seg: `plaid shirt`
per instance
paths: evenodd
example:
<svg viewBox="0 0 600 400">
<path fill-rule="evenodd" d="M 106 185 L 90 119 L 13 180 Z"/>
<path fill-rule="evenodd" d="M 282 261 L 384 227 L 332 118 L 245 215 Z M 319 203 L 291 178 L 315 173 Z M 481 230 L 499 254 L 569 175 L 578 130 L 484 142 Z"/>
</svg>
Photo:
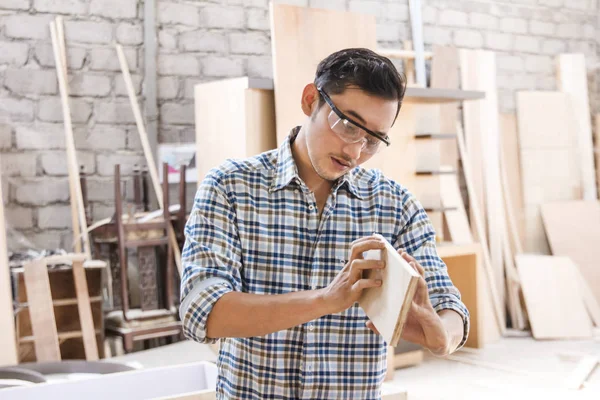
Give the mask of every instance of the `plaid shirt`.
<svg viewBox="0 0 600 400">
<path fill-rule="evenodd" d="M 434 231 L 421 205 L 405 188 L 376 171 L 357 167 L 336 181 L 320 218 L 314 196 L 298 176 L 290 145 L 298 131 L 297 127 L 279 148 L 245 160 L 230 160 L 208 173 L 198 190 L 191 215 L 186 226 L 186 241 L 183 253 L 182 300 L 180 310 L 185 336 L 202 343 L 217 342 L 205 335 L 207 318 L 216 301 L 230 291 L 272 295 L 327 287 L 348 260 L 352 241 L 376 232 L 381 234 L 397 248 L 403 248 L 424 266 L 431 300 L 435 310 L 453 309 L 463 317 L 464 325 L 463 346 L 469 331 L 469 314 L 447 274 L 446 266 L 436 253 Z M 356 304 L 347 310 L 261 337 L 223 339 L 217 364 L 219 372 L 217 387 L 218 398 L 243 399 L 377 399 L 386 370 L 386 342 L 365 326 L 366 313 Z"/>
</svg>

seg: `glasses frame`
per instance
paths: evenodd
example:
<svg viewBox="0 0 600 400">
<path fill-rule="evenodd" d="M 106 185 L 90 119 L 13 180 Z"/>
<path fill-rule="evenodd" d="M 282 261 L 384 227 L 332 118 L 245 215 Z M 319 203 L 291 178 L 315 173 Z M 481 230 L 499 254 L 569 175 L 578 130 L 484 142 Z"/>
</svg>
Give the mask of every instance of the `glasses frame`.
<svg viewBox="0 0 600 400">
<path fill-rule="evenodd" d="M 378 139 L 388 147 L 392 144 L 387 136 L 384 137 L 372 131 L 365 127 L 361 124 L 350 118 L 337 108 L 331 99 L 321 88 L 316 88 L 325 101 L 336 115 L 341 119 L 345 120 L 355 125 L 370 135 Z"/>
</svg>

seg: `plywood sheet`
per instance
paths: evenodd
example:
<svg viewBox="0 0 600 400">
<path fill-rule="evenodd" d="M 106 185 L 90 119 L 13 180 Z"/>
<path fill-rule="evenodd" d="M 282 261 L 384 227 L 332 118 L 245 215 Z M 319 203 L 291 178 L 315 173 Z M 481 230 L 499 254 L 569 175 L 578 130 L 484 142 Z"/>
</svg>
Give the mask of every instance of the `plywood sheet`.
<svg viewBox="0 0 600 400">
<path fill-rule="evenodd" d="M 433 56 L 431 64 L 431 73 L 430 84 L 431 88 L 452 89 L 459 89 L 459 53 L 457 48 L 451 47 L 447 47 L 435 45 L 433 48 Z M 458 103 L 440 104 L 440 133 L 452 133 L 456 134 L 456 124 L 458 120 Z M 441 164 L 450 166 L 455 169 L 458 169 L 458 153 L 456 139 L 450 139 L 440 142 L 440 160 Z"/>
<path fill-rule="evenodd" d="M 590 338 L 592 334 L 592 325 L 578 290 L 578 282 L 575 264 L 567 257 L 535 255 L 516 255 L 516 261 L 533 335 L 537 339 Z"/>
<path fill-rule="evenodd" d="M 494 52 L 482 50 L 470 50 L 460 49 L 461 82 L 463 90 L 479 90 L 485 92 L 485 98 L 479 101 L 469 102 L 464 102 L 463 106 L 465 126 L 465 133 L 468 151 L 471 158 L 471 171 L 475 173 L 475 190 L 483 197 L 478 197 L 487 230 L 487 235 L 491 261 L 501 301 L 504 305 L 505 280 L 504 276 L 502 243 L 504 226 L 503 205 L 500 181 L 499 158 L 500 134 L 496 76 L 496 60 Z"/>
<path fill-rule="evenodd" d="M 575 125 L 574 124 L 577 147 L 577 157 L 582 176 L 583 192 L 583 198 L 587 200 L 598 200 L 596 180 L 594 169 L 593 142 L 592 138 L 591 117 L 589 103 L 588 83 L 585 59 L 584 54 L 560 54 L 557 59 L 558 63 L 557 73 L 558 77 L 558 86 L 560 90 L 570 95 L 571 108 L 567 111 L 573 113 Z"/>
<path fill-rule="evenodd" d="M 0 183 L 0 350 L 0 366 L 17 364 L 18 361 L 17 354 L 12 294 L 10 272 L 8 261 L 4 206 L 1 181 Z M 0 159 L 0 165 L 2 164 Z"/>
<path fill-rule="evenodd" d="M 596 201 L 571 201 L 567 202 L 557 202 L 544 204 L 540 207 L 545 229 L 553 255 L 568 257 L 575 263 L 584 279 L 588 284 L 597 301 L 600 302 L 600 267 L 598 263 L 600 259 L 600 203 Z"/>
<path fill-rule="evenodd" d="M 96 335 L 94 325 L 86 276 L 82 261 L 75 261 L 72 266 L 77 300 L 78 310 L 83 338 L 84 349 L 86 356 L 86 360 L 91 361 L 95 361 L 99 359 L 98 349 L 96 339 Z"/>
<path fill-rule="evenodd" d="M 304 86 L 313 82 L 318 63 L 324 58 L 334 52 L 345 48 L 360 47 L 375 49 L 377 41 L 376 36 L 376 22 L 374 16 L 355 13 L 293 6 L 271 2 L 271 31 L 276 114 L 277 139 L 280 144 L 293 127 L 302 124 L 306 117 L 301 109 L 301 97 Z"/>
<path fill-rule="evenodd" d="M 461 194 L 457 176 L 456 174 L 444 174 L 440 176 L 441 200 L 442 206 L 446 208 L 444 215 L 446 219 L 448 229 L 450 233 L 451 239 L 454 243 L 473 243 L 473 238 Z M 444 166 L 441 170 L 446 171 L 452 169 L 448 166 Z"/>
<path fill-rule="evenodd" d="M 207 172 L 221 164 L 228 158 L 237 159 L 249 157 L 271 149 L 275 148 L 274 95 L 273 90 L 251 88 L 251 80 L 245 77 L 198 84 L 195 89 L 196 147 L 197 145 L 196 160 L 199 183 L 203 180 Z"/>
<path fill-rule="evenodd" d="M 370 279 L 382 279 L 382 286 L 370 288 L 363 292 L 358 302 L 377 329 L 381 333 L 388 345 L 397 346 L 420 276 L 400 255 L 389 242 L 380 236 L 387 246 L 382 250 L 371 250 L 365 254 L 365 259 L 386 261 L 386 267 L 382 270 L 368 270 L 365 278 Z"/>
<path fill-rule="evenodd" d="M 542 203 L 556 201 L 580 199 L 581 195 L 581 177 L 577 160 L 573 114 L 569 111 L 571 107 L 569 97 L 566 93 L 543 91 L 523 91 L 517 93 L 517 113 L 522 175 L 522 190 L 525 209 L 525 236 L 523 240 L 524 250 L 530 253 L 547 254 L 549 253 L 541 220 L 539 207 Z"/>
<path fill-rule="evenodd" d="M 53 306 L 47 267 L 46 262 L 42 259 L 38 259 L 30 262 L 24 265 L 24 276 L 34 341 L 37 362 L 57 361 L 61 360 L 57 329 L 56 324 Z"/>
</svg>

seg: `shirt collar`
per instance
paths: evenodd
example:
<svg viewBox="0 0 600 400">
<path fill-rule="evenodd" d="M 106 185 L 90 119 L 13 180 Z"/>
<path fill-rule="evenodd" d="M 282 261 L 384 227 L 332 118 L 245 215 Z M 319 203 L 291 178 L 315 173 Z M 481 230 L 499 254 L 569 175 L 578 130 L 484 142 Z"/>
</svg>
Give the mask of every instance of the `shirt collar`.
<svg viewBox="0 0 600 400">
<path fill-rule="evenodd" d="M 273 192 L 281 189 L 289 185 L 292 181 L 301 182 L 298 172 L 297 166 L 292 153 L 291 146 L 302 127 L 298 126 L 291 130 L 290 134 L 285 139 L 278 149 L 278 153 L 276 171 L 269 191 Z M 354 168 L 337 180 L 333 187 L 335 193 L 341 186 L 346 185 L 348 191 L 358 198 L 362 200 L 363 198 L 359 191 L 357 186 L 358 180 L 356 176 L 359 173 L 358 168 Z"/>
</svg>

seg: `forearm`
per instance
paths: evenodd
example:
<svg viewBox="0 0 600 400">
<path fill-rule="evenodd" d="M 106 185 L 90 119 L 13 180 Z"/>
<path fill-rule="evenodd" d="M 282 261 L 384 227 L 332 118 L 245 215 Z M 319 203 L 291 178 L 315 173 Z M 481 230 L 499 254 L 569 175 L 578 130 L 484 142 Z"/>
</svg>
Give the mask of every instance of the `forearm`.
<svg viewBox="0 0 600 400">
<path fill-rule="evenodd" d="M 288 293 L 280 295 L 263 295 L 235 292 L 231 292 L 224 295 L 216 302 L 208 317 L 207 324 L 207 336 L 214 339 L 226 337 L 246 337 L 261 336 L 296 326 L 318 318 L 329 313 L 327 307 L 320 290 L 311 290 Z"/>
<path fill-rule="evenodd" d="M 459 313 L 453 310 L 449 309 L 444 309 L 438 313 L 446 332 L 448 336 L 448 342 L 447 355 L 453 353 L 457 349 L 463 338 L 464 332 L 464 325 L 463 320 Z"/>
</svg>

